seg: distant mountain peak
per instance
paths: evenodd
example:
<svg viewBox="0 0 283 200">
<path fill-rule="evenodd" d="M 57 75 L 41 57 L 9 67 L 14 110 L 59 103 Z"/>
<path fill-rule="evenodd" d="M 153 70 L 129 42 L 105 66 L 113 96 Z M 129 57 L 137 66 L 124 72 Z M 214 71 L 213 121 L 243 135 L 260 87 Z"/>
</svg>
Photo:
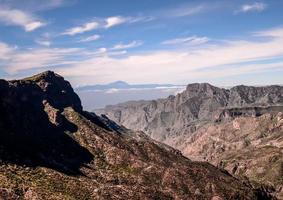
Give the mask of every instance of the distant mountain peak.
<svg viewBox="0 0 283 200">
<path fill-rule="evenodd" d="M 130 85 L 128 83 L 124 81 L 118 80 L 119 81 L 115 81 L 109 84 L 117 84 Z"/>
<path fill-rule="evenodd" d="M 119 80 L 108 84 L 109 86 L 113 86 L 112 85 L 116 87 L 122 87 L 129 86 L 129 84 L 128 83 L 124 81 Z"/>
<path fill-rule="evenodd" d="M 124 81 L 119 80 L 108 84 L 106 84 L 88 85 L 80 87 L 77 88 L 78 91 L 98 90 L 101 90 L 116 89 L 153 89 L 161 87 L 173 87 L 180 86 L 182 85 L 164 84 L 128 84 L 128 83 Z"/>
</svg>

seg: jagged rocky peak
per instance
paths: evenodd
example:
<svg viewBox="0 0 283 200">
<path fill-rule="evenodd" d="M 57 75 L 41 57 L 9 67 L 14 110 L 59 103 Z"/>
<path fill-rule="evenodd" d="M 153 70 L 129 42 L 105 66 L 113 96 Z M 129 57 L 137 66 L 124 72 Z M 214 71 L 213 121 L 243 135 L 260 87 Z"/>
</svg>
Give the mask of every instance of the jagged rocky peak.
<svg viewBox="0 0 283 200">
<path fill-rule="evenodd" d="M 78 96 L 74 91 L 70 83 L 67 81 L 61 76 L 57 74 L 52 71 L 48 71 L 41 73 L 31 77 L 23 79 L 23 81 L 29 81 L 34 83 L 40 87 L 44 93 L 44 98 L 54 107 L 60 110 L 67 107 L 71 107 L 75 110 L 80 111 L 82 110 L 82 107 L 81 102 Z"/>
<path fill-rule="evenodd" d="M 243 85 L 239 85 L 232 88 L 230 90 L 231 99 L 229 105 L 231 106 L 236 105 L 241 106 L 245 106 L 251 104 L 255 105 L 256 106 L 267 106 L 271 104 L 282 104 L 283 102 L 283 95 L 282 97 L 283 91 L 283 87 L 281 86 L 275 85 L 260 87 L 247 86 Z"/>
<path fill-rule="evenodd" d="M 186 91 L 193 92 L 209 92 L 213 91 L 212 92 L 221 89 L 219 88 L 218 88 L 208 83 L 191 83 L 193 84 L 188 84 L 186 88 Z"/>
<path fill-rule="evenodd" d="M 186 88 L 186 90 L 193 91 L 193 90 L 200 91 L 207 91 L 208 89 L 217 88 L 208 83 L 190 83 L 192 84 L 188 84 Z"/>
<path fill-rule="evenodd" d="M 228 90 L 221 88 L 216 87 L 208 83 L 195 83 L 191 84 L 188 84 L 185 91 L 181 94 L 187 98 L 198 97 L 218 97 L 222 99 L 228 99 L 229 95 L 229 90 Z"/>
</svg>

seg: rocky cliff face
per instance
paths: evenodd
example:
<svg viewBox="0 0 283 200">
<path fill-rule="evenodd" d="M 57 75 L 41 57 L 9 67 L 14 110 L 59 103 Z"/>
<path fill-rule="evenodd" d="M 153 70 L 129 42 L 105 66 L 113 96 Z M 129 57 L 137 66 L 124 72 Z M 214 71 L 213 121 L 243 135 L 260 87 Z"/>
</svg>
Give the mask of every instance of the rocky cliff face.
<svg viewBox="0 0 283 200">
<path fill-rule="evenodd" d="M 271 199 L 270 194 L 262 189 L 256 189 L 247 181 L 236 179 L 224 170 L 219 169 L 205 162 L 194 162 L 182 156 L 180 152 L 168 146 L 152 140 L 142 132 L 136 132 L 129 130 L 114 123 L 105 116 L 99 117 L 93 113 L 83 111 L 78 97 L 73 91 L 69 83 L 55 73 L 48 71 L 30 78 L 14 81 L 0 80 L 0 198 L 5 199 L 151 199 Z"/>
<path fill-rule="evenodd" d="M 223 168 L 238 177 L 247 177 L 256 184 L 261 183 L 266 184 L 273 192 L 277 194 L 278 199 L 283 199 L 283 129 L 283 112 L 270 112 L 257 117 L 242 116 L 216 124 L 208 124 L 202 127 L 189 137 L 179 137 L 179 148 L 186 156 L 191 158 L 194 160 L 205 160 L 215 165 Z"/>
</svg>

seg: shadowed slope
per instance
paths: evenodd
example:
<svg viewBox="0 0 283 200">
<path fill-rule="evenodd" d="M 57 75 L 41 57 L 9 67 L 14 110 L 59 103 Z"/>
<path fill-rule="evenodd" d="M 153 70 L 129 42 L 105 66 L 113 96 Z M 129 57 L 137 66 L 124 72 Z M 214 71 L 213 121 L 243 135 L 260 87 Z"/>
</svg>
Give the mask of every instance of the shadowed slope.
<svg viewBox="0 0 283 200">
<path fill-rule="evenodd" d="M 79 98 L 75 94 L 70 86 L 62 78 L 58 78 L 51 72 L 47 72 L 37 76 L 36 78 L 31 78 L 19 81 L 13 81 L 9 82 L 1 80 L 0 85 L 0 136 L 1 156 L 2 160 L 19 164 L 23 164 L 29 166 L 46 166 L 67 173 L 78 173 L 79 167 L 85 162 L 89 162 L 93 157 L 89 152 L 70 137 L 66 132 L 74 132 L 78 129 L 75 125 L 66 120 L 64 116 L 60 114 L 64 108 L 70 106 L 77 110 L 81 110 Z"/>
</svg>

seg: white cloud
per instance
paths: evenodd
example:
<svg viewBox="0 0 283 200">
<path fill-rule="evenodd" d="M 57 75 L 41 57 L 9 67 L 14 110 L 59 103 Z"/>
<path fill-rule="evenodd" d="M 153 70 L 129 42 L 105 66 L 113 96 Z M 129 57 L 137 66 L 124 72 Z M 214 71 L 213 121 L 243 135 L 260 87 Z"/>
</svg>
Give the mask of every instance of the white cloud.
<svg viewBox="0 0 283 200">
<path fill-rule="evenodd" d="M 38 39 L 40 40 L 36 40 L 35 42 L 40 45 L 49 47 L 51 45 L 51 41 L 43 39 Z"/>
<path fill-rule="evenodd" d="M 206 37 L 202 37 L 192 36 L 193 37 L 178 38 L 167 40 L 162 42 L 162 44 L 169 45 L 177 45 L 182 44 L 191 45 L 193 46 L 203 44 L 208 42 L 209 40 L 210 39 Z"/>
<path fill-rule="evenodd" d="M 124 49 L 134 48 L 142 45 L 144 43 L 141 41 L 133 41 L 127 44 L 126 44 L 121 43 L 116 45 L 111 49 L 115 50 L 119 50 Z"/>
<path fill-rule="evenodd" d="M 114 16 L 112 17 L 106 18 L 105 21 L 106 23 L 105 28 L 109 28 L 115 26 L 125 23 L 127 20 L 126 18 L 119 16 Z"/>
<path fill-rule="evenodd" d="M 66 30 L 62 35 L 69 35 L 71 36 L 82 33 L 96 29 L 99 27 L 99 23 L 95 21 L 90 22 L 86 23 L 81 26 L 74 27 Z"/>
<path fill-rule="evenodd" d="M 276 28 L 272 29 L 263 31 L 255 32 L 254 35 L 256 36 L 271 37 L 279 38 L 283 37 L 283 28 Z"/>
<path fill-rule="evenodd" d="M 45 25 L 45 23 L 35 18 L 35 17 L 28 13 L 21 11 L 22 10 L 4 8 L 0 8 L 0 22 L 1 22 L 7 25 L 14 25 L 23 27 L 26 32 L 34 31 L 34 30 L 39 28 Z"/>
<path fill-rule="evenodd" d="M 30 69 L 43 68 L 49 66 L 56 66 L 66 64 L 66 57 L 70 55 L 72 55 L 79 52 L 79 49 L 61 49 L 54 48 L 50 49 L 33 49 L 29 51 L 21 52 L 14 52 L 9 61 L 9 65 L 6 69 L 7 72 L 14 74 L 20 71 Z"/>
<path fill-rule="evenodd" d="M 104 19 L 106 24 L 104 26 L 105 29 L 122 24 L 128 23 L 129 24 L 140 22 L 146 22 L 151 21 L 155 18 L 151 17 L 145 17 L 141 16 L 135 17 L 130 17 L 116 16 L 112 16 L 114 17 L 109 17 L 105 19 Z"/>
<path fill-rule="evenodd" d="M 101 38 L 101 36 L 96 34 L 91 36 L 83 38 L 78 42 L 89 42 L 97 40 Z"/>
<path fill-rule="evenodd" d="M 243 12 L 243 13 L 250 12 L 260 12 L 266 9 L 267 5 L 263 3 L 259 2 L 256 2 L 252 4 L 246 4 L 242 5 L 240 9 L 237 11 L 236 12 L 236 13 Z"/>
<path fill-rule="evenodd" d="M 1 42 L 0 43 L 0 61 L 1 59 L 4 60 L 8 59 L 8 55 L 14 50 L 6 44 Z"/>
<path fill-rule="evenodd" d="M 100 48 L 98 50 L 86 53 L 89 56 L 101 57 L 102 56 L 114 56 L 126 54 L 128 52 L 125 50 L 121 50 L 117 51 L 117 50 L 112 51 L 112 49 L 108 49 L 104 47 Z"/>
<path fill-rule="evenodd" d="M 32 31 L 39 28 L 40 27 L 44 25 L 45 24 L 39 21 L 35 21 L 30 23 L 29 23 L 25 25 L 25 30 L 28 32 Z"/>
<path fill-rule="evenodd" d="M 74 55 L 82 55 L 85 53 L 82 49 L 74 48 L 42 48 L 28 49 L 22 50 L 17 48 L 13 48 L 8 45 L 4 43 L 0 43 L 0 62 L 3 70 L 10 74 L 16 74 L 21 71 L 29 69 L 43 68 L 49 66 L 55 66 L 74 63 L 74 61 L 70 58 Z"/>
</svg>

